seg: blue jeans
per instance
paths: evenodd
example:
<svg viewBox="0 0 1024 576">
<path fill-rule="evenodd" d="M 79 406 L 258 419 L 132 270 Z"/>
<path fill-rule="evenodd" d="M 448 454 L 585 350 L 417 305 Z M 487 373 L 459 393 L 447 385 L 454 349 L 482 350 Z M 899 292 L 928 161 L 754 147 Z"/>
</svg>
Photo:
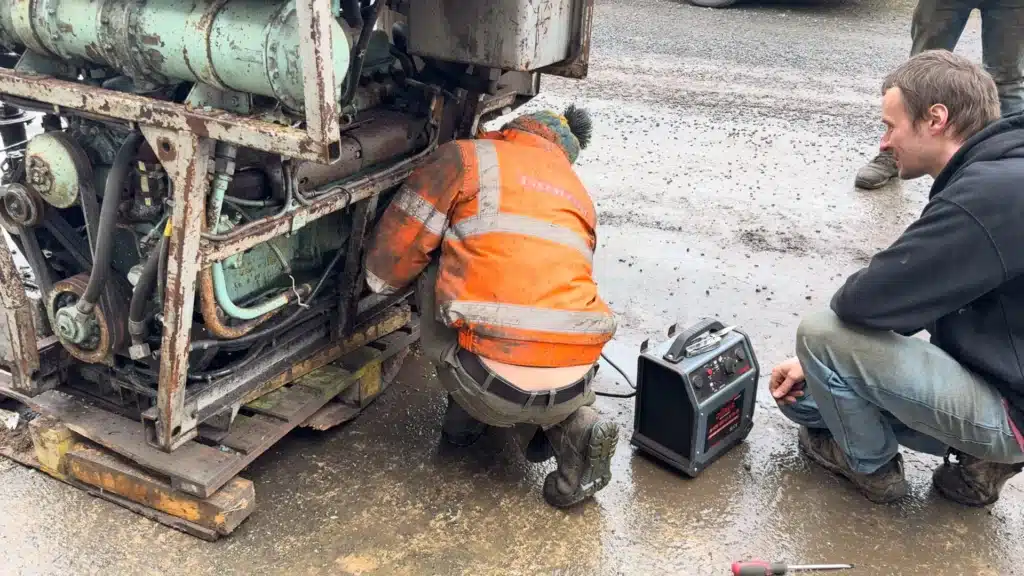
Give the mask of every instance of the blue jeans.
<svg viewBox="0 0 1024 576">
<path fill-rule="evenodd" d="M 984 67 L 993 77 L 997 86 L 1003 115 L 1024 111 L 1024 24 L 1024 0 L 919 0 L 913 16 L 911 31 L 912 41 L 911 56 L 932 49 L 954 50 L 973 9 L 977 9 L 981 12 L 983 60 Z"/>
<path fill-rule="evenodd" d="M 783 414 L 798 424 L 813 428 L 828 428 L 844 452 L 855 471 L 867 474 L 874 472 L 896 455 L 900 446 L 941 457 L 951 447 L 981 459 L 1006 463 L 1024 462 L 1024 454 L 1012 431 L 1003 399 L 992 386 L 960 364 L 939 348 L 922 339 L 902 336 L 892 332 L 867 330 L 845 324 L 829 310 L 811 314 L 803 319 L 797 331 L 797 355 L 805 374 L 805 395 L 794 404 L 780 406 Z"/>
</svg>

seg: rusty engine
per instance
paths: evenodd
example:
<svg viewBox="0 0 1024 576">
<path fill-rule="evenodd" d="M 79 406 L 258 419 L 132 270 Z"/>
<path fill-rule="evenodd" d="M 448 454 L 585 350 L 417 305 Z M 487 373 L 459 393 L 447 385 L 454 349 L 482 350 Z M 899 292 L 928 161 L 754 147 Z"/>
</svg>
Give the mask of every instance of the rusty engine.
<svg viewBox="0 0 1024 576">
<path fill-rule="evenodd" d="M 361 326 L 384 314 L 409 314 L 408 292 L 384 299 L 367 295 L 360 269 L 365 236 L 409 172 L 441 142 L 474 134 L 483 122 L 536 96 L 542 72 L 577 78 L 585 76 L 590 5 L 586 0 L 460 2 L 453 0 L 9 0 L 0 5 L 0 135 L 3 145 L 0 220 L 13 250 L 0 250 L 2 363 L 11 388 L 29 398 L 56 387 L 91 398 L 109 410 L 145 424 L 150 445 L 168 451 L 204 434 L 228 430 L 243 404 L 300 373 L 333 360 Z M 28 273 L 16 269 L 23 257 Z"/>
</svg>

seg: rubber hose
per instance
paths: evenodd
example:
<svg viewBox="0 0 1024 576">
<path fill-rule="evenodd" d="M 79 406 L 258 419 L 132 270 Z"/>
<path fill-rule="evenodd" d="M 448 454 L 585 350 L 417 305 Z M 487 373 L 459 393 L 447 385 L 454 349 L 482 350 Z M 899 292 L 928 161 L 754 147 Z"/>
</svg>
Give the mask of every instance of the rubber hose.
<svg viewBox="0 0 1024 576">
<path fill-rule="evenodd" d="M 95 253 L 93 257 L 93 265 L 85 292 L 76 307 L 81 314 L 90 314 L 98 300 L 110 271 L 111 258 L 116 222 L 122 191 L 129 173 L 131 162 L 144 138 L 141 132 L 132 132 L 124 142 L 118 151 L 111 169 L 107 176 L 99 223 Z"/>
<path fill-rule="evenodd" d="M 360 79 L 368 45 L 380 12 L 380 8 L 387 0 L 376 0 L 369 10 L 369 17 L 364 18 L 364 23 L 359 35 L 354 49 L 355 57 L 351 63 L 345 86 L 345 90 L 339 104 L 339 109 L 344 109 L 351 103 L 355 95 Z"/>
<path fill-rule="evenodd" d="M 129 330 L 133 346 L 141 344 L 145 333 L 143 322 L 146 306 L 153 292 L 157 277 L 160 257 L 168 238 L 164 236 L 156 247 L 149 253 L 141 275 L 133 291 L 130 302 L 129 317 Z"/>
<path fill-rule="evenodd" d="M 156 300 L 162 311 L 165 297 L 165 293 L 167 262 L 169 250 L 169 237 L 165 234 L 161 241 L 160 248 L 160 253 L 158 258 L 157 289 Z"/>
</svg>

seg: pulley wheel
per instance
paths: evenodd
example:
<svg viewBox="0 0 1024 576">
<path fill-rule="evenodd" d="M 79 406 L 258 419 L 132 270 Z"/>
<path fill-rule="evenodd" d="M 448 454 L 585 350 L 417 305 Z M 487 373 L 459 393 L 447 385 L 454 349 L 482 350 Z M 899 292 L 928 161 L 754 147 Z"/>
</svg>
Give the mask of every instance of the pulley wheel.
<svg viewBox="0 0 1024 576">
<path fill-rule="evenodd" d="M 58 314 L 62 308 L 75 306 L 85 292 L 89 279 L 88 273 L 82 273 L 56 283 L 53 288 L 48 304 L 48 310 L 54 321 L 54 332 L 71 355 L 84 362 L 94 364 L 108 364 L 113 361 L 114 353 L 123 348 L 126 341 L 128 313 L 127 307 L 130 297 L 117 276 L 111 276 L 88 322 L 82 325 L 74 324 L 65 316 Z"/>
</svg>

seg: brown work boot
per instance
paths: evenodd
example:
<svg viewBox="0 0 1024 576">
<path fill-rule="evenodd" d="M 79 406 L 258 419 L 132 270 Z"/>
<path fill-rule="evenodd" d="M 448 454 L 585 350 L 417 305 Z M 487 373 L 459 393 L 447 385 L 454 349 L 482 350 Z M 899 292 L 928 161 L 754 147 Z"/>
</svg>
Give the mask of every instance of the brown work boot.
<svg viewBox="0 0 1024 576">
<path fill-rule="evenodd" d="M 475 443 L 487 430 L 487 425 L 475 419 L 458 404 L 451 395 L 449 395 L 447 408 L 442 429 L 442 437 L 449 443 L 459 447 L 467 447 Z"/>
<path fill-rule="evenodd" d="M 860 169 L 856 176 L 855 183 L 858 188 L 867 189 L 871 190 L 880 188 L 898 175 L 898 166 L 891 152 L 886 151 L 880 153 L 871 161 Z"/>
<path fill-rule="evenodd" d="M 601 419 L 596 411 L 589 406 L 583 406 L 561 423 L 549 429 L 547 433 L 559 468 L 547 475 L 543 489 L 544 498 L 550 505 L 560 508 L 570 507 L 592 496 L 608 484 L 611 477 L 610 463 L 615 451 L 618 438 L 618 427 L 614 422 Z"/>
<path fill-rule="evenodd" d="M 799 434 L 799 447 L 812 460 L 828 470 L 849 480 L 871 501 L 877 503 L 891 503 L 903 497 L 909 492 L 904 476 L 902 456 L 898 454 L 880 469 L 870 474 L 858 473 L 851 468 L 843 451 L 827 429 L 801 427 Z"/>
<path fill-rule="evenodd" d="M 933 472 L 933 484 L 939 493 L 948 499 L 967 506 L 981 507 L 994 503 L 999 499 L 1001 490 L 1008 480 L 1024 469 L 1024 463 L 1006 464 L 987 461 L 950 449 L 944 458 L 944 463 Z M 956 454 L 957 462 L 952 464 L 949 458 Z"/>
</svg>

